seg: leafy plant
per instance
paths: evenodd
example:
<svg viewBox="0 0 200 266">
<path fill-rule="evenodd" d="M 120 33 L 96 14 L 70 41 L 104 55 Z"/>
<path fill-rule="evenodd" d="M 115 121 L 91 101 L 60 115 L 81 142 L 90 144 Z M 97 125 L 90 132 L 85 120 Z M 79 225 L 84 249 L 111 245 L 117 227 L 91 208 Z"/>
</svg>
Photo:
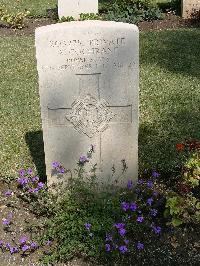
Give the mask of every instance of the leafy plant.
<svg viewBox="0 0 200 266">
<path fill-rule="evenodd" d="M 89 20 L 100 20 L 101 18 L 99 14 L 91 13 L 81 13 L 80 16 L 80 21 Z"/>
<path fill-rule="evenodd" d="M 174 193 L 174 194 L 168 197 L 166 203 L 166 209 L 164 215 L 170 219 L 169 225 L 170 224 L 171 224 L 175 227 L 182 225 L 180 224 L 195 223 L 199 223 L 200 221 L 200 201 L 199 201 L 194 197 L 192 195 L 188 195 L 185 197 Z"/>
<path fill-rule="evenodd" d="M 152 2 L 144 0 L 116 0 L 108 9 L 108 10 L 104 16 L 104 19 L 109 20 L 121 21 L 131 23 L 135 23 L 146 20 L 150 21 L 156 19 L 161 19 L 164 17 L 163 16 L 156 4 L 155 6 Z"/>
<path fill-rule="evenodd" d="M 8 11 L 2 8 L 0 8 L 0 20 L 2 21 L 8 26 L 12 28 L 21 29 L 24 27 L 24 23 L 25 19 L 30 13 L 29 11 L 21 12 L 15 13 L 17 14 L 12 13 L 8 13 Z"/>
<path fill-rule="evenodd" d="M 57 22 L 68 22 L 76 20 L 71 16 L 64 17 L 64 16 Z"/>
</svg>

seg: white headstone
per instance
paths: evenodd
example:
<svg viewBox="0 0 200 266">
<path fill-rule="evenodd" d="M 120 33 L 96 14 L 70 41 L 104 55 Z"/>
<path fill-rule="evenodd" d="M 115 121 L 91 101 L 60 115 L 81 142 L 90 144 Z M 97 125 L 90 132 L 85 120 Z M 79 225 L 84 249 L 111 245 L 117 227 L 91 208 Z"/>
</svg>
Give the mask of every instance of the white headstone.
<svg viewBox="0 0 200 266">
<path fill-rule="evenodd" d="M 37 67 L 39 75 L 40 98 L 47 173 L 49 183 L 55 182 L 51 168 L 51 162 L 60 161 L 67 170 L 76 168 L 79 157 L 87 152 L 91 144 L 95 145 L 95 151 L 92 161 L 97 164 L 97 174 L 99 182 L 109 183 L 113 182 L 123 183 L 132 178 L 137 179 L 138 163 L 138 99 L 139 65 L 139 34 L 138 29 L 135 25 L 115 22 L 97 21 L 85 21 L 81 22 L 69 22 L 47 26 L 36 29 L 36 47 Z"/>
<path fill-rule="evenodd" d="M 188 19 L 195 18 L 197 19 L 199 17 L 200 13 L 200 0 L 182 0 L 181 2 L 182 16 L 183 18 Z"/>
<path fill-rule="evenodd" d="M 98 0 L 58 0 L 58 14 L 60 19 L 63 17 L 71 17 L 71 16 L 77 19 L 78 19 L 80 14 L 83 13 L 94 13 L 94 14 L 98 13 Z"/>
</svg>

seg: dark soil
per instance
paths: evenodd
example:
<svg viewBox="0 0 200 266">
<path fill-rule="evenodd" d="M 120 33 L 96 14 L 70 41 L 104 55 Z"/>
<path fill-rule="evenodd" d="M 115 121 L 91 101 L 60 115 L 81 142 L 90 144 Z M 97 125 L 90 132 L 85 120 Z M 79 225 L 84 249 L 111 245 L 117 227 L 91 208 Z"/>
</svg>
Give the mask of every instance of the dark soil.
<svg viewBox="0 0 200 266">
<path fill-rule="evenodd" d="M 148 21 L 139 22 L 138 25 L 140 31 L 148 31 L 155 30 L 172 29 L 186 27 L 200 27 L 200 21 L 190 20 L 186 19 L 182 19 L 182 18 L 173 14 L 166 14 L 164 19 L 162 20 Z M 13 29 L 9 28 L 2 24 L 0 24 L 0 36 L 27 36 L 34 35 L 35 31 L 36 28 L 39 27 L 48 25 L 56 23 L 56 21 L 48 18 L 34 19 L 30 19 L 32 18 L 26 20 L 26 26 L 22 29 Z"/>
</svg>

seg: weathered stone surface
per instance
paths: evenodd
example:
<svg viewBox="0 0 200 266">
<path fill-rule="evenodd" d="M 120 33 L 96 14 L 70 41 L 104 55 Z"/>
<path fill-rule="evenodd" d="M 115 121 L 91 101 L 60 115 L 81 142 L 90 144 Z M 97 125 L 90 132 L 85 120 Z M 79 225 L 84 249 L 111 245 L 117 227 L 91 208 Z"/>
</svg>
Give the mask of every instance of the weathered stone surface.
<svg viewBox="0 0 200 266">
<path fill-rule="evenodd" d="M 58 12 L 59 18 L 70 16 L 74 17 L 74 18 L 78 19 L 80 14 L 83 13 L 98 13 L 98 0 L 58 0 Z"/>
<path fill-rule="evenodd" d="M 200 15 L 200 0 L 182 0 L 182 17 L 187 19 L 188 18 L 193 18 L 193 17 L 197 16 L 198 12 Z"/>
<path fill-rule="evenodd" d="M 39 75 L 40 99 L 46 162 L 48 180 L 51 184 L 54 179 L 50 164 L 54 161 L 60 161 L 66 169 L 75 169 L 77 161 L 81 155 L 86 153 L 91 144 L 95 145 L 95 152 L 93 158 L 93 163 L 97 163 L 97 174 L 99 182 L 110 183 L 117 182 L 122 183 L 131 178 L 137 178 L 138 160 L 138 97 L 139 53 L 139 35 L 138 28 L 134 25 L 114 22 L 92 21 L 85 21 L 56 24 L 36 29 L 36 45 L 37 67 Z"/>
</svg>

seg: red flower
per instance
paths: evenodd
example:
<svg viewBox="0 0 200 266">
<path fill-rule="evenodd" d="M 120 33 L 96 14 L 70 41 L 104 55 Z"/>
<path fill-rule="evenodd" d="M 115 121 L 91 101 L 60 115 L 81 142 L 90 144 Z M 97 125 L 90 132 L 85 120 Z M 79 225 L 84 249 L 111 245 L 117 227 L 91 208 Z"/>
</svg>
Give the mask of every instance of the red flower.
<svg viewBox="0 0 200 266">
<path fill-rule="evenodd" d="M 186 146 L 182 143 L 178 143 L 177 145 L 176 143 L 176 150 L 179 151 L 183 151 L 185 147 Z"/>
</svg>

